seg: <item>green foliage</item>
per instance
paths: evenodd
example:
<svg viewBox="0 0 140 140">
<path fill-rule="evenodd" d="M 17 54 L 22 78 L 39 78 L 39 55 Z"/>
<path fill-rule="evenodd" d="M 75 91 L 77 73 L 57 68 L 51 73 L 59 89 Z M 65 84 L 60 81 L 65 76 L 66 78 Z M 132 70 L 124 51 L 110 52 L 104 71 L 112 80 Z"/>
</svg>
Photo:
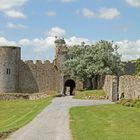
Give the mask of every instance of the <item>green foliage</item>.
<svg viewBox="0 0 140 140">
<path fill-rule="evenodd" d="M 119 102 L 119 104 L 130 107 L 135 107 L 140 108 L 140 100 L 136 99 L 138 100 L 126 99 L 121 99 Z"/>
<path fill-rule="evenodd" d="M 140 116 L 140 109 L 138 108 L 131 108 L 116 104 L 112 105 L 102 105 L 86 107 L 73 107 L 70 111 L 70 127 L 72 131 L 73 140 L 140 140 L 140 120 L 139 122 Z"/>
<path fill-rule="evenodd" d="M 136 70 L 135 74 L 139 76 L 140 76 L 140 58 L 136 59 L 138 60 L 132 60 L 133 63 L 135 63 L 136 69 Z"/>
<path fill-rule="evenodd" d="M 64 65 L 65 71 L 71 71 L 74 76 L 78 76 L 82 81 L 85 81 L 86 79 L 95 77 L 97 75 L 110 74 L 114 74 L 119 75 L 119 72 L 122 71 L 123 67 L 123 65 L 121 62 L 121 56 L 118 54 L 117 49 L 118 49 L 117 46 L 113 46 L 113 43 L 105 41 L 101 41 L 93 45 L 85 45 L 85 44 L 74 46 L 69 48 L 69 58 L 65 63 L 65 67 Z"/>
<path fill-rule="evenodd" d="M 35 101 L 23 100 L 5 101 L 0 101 L 0 140 L 1 138 L 6 136 L 10 133 L 23 126 L 28 123 L 43 109 L 50 103 L 51 103 L 52 97 L 47 97 L 49 98 L 37 100 Z"/>
<path fill-rule="evenodd" d="M 84 90 L 82 91 L 76 91 L 76 93 L 74 97 L 76 99 L 105 99 L 106 95 L 104 91 L 102 90 Z"/>
</svg>

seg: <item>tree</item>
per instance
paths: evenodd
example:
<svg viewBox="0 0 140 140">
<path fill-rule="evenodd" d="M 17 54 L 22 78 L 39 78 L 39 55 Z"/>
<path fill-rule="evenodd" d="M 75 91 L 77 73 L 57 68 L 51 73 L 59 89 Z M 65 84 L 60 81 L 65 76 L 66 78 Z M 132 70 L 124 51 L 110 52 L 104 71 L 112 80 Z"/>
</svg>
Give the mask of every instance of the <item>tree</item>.
<svg viewBox="0 0 140 140">
<path fill-rule="evenodd" d="M 135 75 L 136 75 L 140 76 L 140 58 L 139 58 L 135 60 L 130 61 L 135 64 L 136 70 L 135 71 Z"/>
<path fill-rule="evenodd" d="M 113 43 L 105 41 L 100 41 L 94 45 L 85 45 L 84 43 L 80 45 L 76 45 L 72 47 L 70 47 L 68 52 L 69 58 L 65 63 L 64 65 L 65 71 L 69 71 L 70 72 L 75 76 L 79 77 L 83 82 L 89 79 L 90 81 L 91 88 L 93 87 L 92 80 L 94 77 L 96 80 L 99 75 L 112 74 L 119 75 L 120 71 L 122 71 L 123 65 L 121 61 L 121 57 L 117 51 L 118 47 L 117 46 L 113 46 Z"/>
</svg>

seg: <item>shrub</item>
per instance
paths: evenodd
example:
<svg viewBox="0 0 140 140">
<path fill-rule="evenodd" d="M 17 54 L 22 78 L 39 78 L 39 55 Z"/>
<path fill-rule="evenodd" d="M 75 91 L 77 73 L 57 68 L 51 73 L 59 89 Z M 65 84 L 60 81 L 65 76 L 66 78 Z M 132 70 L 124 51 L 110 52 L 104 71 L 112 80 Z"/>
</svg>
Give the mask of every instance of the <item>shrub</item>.
<svg viewBox="0 0 140 140">
<path fill-rule="evenodd" d="M 119 104 L 130 107 L 135 107 L 140 108 L 140 100 L 136 99 L 137 100 L 127 99 L 121 99 L 119 102 Z"/>
</svg>

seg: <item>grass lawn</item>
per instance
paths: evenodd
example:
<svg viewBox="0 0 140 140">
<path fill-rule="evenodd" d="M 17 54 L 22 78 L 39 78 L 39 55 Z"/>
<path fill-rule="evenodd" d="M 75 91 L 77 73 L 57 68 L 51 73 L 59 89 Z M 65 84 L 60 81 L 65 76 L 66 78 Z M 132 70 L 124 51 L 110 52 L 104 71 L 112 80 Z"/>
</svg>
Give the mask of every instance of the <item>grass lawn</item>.
<svg viewBox="0 0 140 140">
<path fill-rule="evenodd" d="M 12 132 L 28 123 L 40 112 L 50 103 L 53 97 L 49 97 L 47 98 L 34 101 L 24 100 L 4 101 L 0 101 L 0 140 L 2 136 L 3 137 L 7 136 L 10 132 Z"/>
<path fill-rule="evenodd" d="M 97 105 L 99 106 L 81 107 L 73 107 L 70 111 L 70 126 L 74 140 L 140 140 L 140 108 L 128 107 L 127 107 L 120 105 Z"/>
<path fill-rule="evenodd" d="M 76 91 L 74 98 L 77 99 L 104 99 L 106 96 L 104 91 L 102 90 L 85 90 L 81 91 Z"/>
</svg>

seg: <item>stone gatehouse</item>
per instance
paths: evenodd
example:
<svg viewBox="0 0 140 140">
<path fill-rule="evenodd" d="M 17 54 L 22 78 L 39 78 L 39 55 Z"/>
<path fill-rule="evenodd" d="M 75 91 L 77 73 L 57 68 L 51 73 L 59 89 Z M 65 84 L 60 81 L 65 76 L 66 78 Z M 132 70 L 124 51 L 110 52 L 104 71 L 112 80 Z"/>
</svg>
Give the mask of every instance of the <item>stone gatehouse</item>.
<svg viewBox="0 0 140 140">
<path fill-rule="evenodd" d="M 31 60 L 25 61 L 21 60 L 21 49 L 20 47 L 8 46 L 4 46 L 0 47 L 0 93 L 33 93 L 51 91 L 55 91 L 63 93 L 63 94 L 69 89 L 70 94 L 73 94 L 75 88 L 76 89 L 82 89 L 83 87 L 82 83 L 75 77 L 72 77 L 70 73 L 66 74 L 62 72 L 62 66 L 64 62 L 67 58 L 68 49 L 64 39 L 62 38 L 56 38 L 55 43 L 55 58 L 53 62 L 51 62 L 47 60 L 43 62 L 41 60 L 37 60 L 35 63 Z"/>
</svg>

